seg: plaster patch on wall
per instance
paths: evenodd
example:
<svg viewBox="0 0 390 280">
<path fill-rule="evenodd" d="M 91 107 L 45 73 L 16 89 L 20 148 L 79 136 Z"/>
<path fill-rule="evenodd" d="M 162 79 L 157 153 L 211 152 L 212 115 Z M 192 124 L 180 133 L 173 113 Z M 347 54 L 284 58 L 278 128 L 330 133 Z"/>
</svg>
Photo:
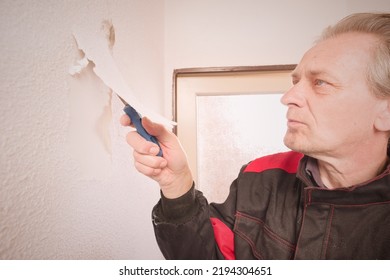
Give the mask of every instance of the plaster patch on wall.
<svg viewBox="0 0 390 280">
<path fill-rule="evenodd" d="M 73 75 L 80 74 L 87 66 L 89 62 L 89 61 L 85 55 L 84 56 L 83 58 L 78 60 L 75 65 L 72 65 L 69 69 L 69 74 L 73 76 Z"/>
</svg>

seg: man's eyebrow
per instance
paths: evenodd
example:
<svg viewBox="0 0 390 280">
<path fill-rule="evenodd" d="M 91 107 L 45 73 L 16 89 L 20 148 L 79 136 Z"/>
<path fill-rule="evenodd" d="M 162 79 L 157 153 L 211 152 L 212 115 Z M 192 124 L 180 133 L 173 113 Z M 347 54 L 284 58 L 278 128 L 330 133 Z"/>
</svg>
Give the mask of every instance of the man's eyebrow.
<svg viewBox="0 0 390 280">
<path fill-rule="evenodd" d="M 325 70 L 309 70 L 308 73 L 308 75 L 313 76 L 323 75 L 330 76 L 329 74 L 330 73 Z"/>
<path fill-rule="evenodd" d="M 323 76 L 327 77 L 333 80 L 338 80 L 336 76 L 335 76 L 325 69 L 310 69 L 305 71 L 306 75 L 310 77 Z M 300 70 L 293 70 L 293 72 L 291 74 L 292 79 L 299 79 L 302 75 Z"/>
<path fill-rule="evenodd" d="M 328 82 L 333 84 L 334 85 L 341 85 L 343 82 L 343 78 L 338 75 L 340 73 L 335 73 L 331 71 L 327 71 L 326 69 L 321 70 L 323 69 L 316 70 L 314 69 L 308 72 L 311 77 L 319 77 L 320 79 L 324 79 Z"/>
<path fill-rule="evenodd" d="M 300 74 L 296 71 L 294 70 L 291 74 L 291 78 L 294 79 L 296 79 L 300 77 Z"/>
</svg>

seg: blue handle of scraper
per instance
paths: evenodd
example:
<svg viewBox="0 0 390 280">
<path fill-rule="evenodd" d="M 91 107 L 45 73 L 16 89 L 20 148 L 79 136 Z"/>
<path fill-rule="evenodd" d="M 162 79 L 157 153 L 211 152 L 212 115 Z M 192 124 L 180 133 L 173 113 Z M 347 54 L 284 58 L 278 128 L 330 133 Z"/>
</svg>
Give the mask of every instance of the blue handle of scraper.
<svg viewBox="0 0 390 280">
<path fill-rule="evenodd" d="M 157 139 L 153 136 L 148 133 L 144 128 L 142 124 L 141 117 L 137 111 L 132 107 L 130 105 L 126 105 L 123 110 L 129 116 L 137 131 L 143 138 L 158 145 L 160 150 L 157 156 L 163 156 L 163 153 L 160 145 Z"/>
</svg>

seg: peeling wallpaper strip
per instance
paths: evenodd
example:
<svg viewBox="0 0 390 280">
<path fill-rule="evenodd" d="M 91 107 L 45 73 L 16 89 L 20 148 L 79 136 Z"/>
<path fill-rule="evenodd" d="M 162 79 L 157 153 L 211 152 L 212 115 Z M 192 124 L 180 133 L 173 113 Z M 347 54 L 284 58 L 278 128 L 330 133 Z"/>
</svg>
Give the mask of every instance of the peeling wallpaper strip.
<svg viewBox="0 0 390 280">
<path fill-rule="evenodd" d="M 145 106 L 139 102 L 124 79 L 112 56 L 110 50 L 111 49 L 115 39 L 113 26 L 108 22 L 104 21 L 101 28 L 95 32 L 91 32 L 82 28 L 82 26 L 78 27 L 73 33 L 79 48 L 82 50 L 89 61 L 93 62 L 94 66 L 93 70 L 98 77 L 110 88 L 130 104 L 142 115 L 147 116 L 152 120 L 171 128 L 176 124 L 170 120 L 150 110 Z M 70 69 L 70 74 L 81 71 L 85 63 L 83 59 L 76 66 Z"/>
</svg>

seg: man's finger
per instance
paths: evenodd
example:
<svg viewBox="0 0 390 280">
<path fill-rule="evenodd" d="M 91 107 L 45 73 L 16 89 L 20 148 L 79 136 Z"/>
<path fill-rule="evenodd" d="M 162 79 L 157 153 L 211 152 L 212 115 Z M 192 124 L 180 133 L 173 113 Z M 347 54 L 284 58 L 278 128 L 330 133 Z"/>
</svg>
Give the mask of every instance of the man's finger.
<svg viewBox="0 0 390 280">
<path fill-rule="evenodd" d="M 121 116 L 120 121 L 121 125 L 125 126 L 129 126 L 131 125 L 131 121 L 129 117 L 125 114 Z"/>
</svg>

